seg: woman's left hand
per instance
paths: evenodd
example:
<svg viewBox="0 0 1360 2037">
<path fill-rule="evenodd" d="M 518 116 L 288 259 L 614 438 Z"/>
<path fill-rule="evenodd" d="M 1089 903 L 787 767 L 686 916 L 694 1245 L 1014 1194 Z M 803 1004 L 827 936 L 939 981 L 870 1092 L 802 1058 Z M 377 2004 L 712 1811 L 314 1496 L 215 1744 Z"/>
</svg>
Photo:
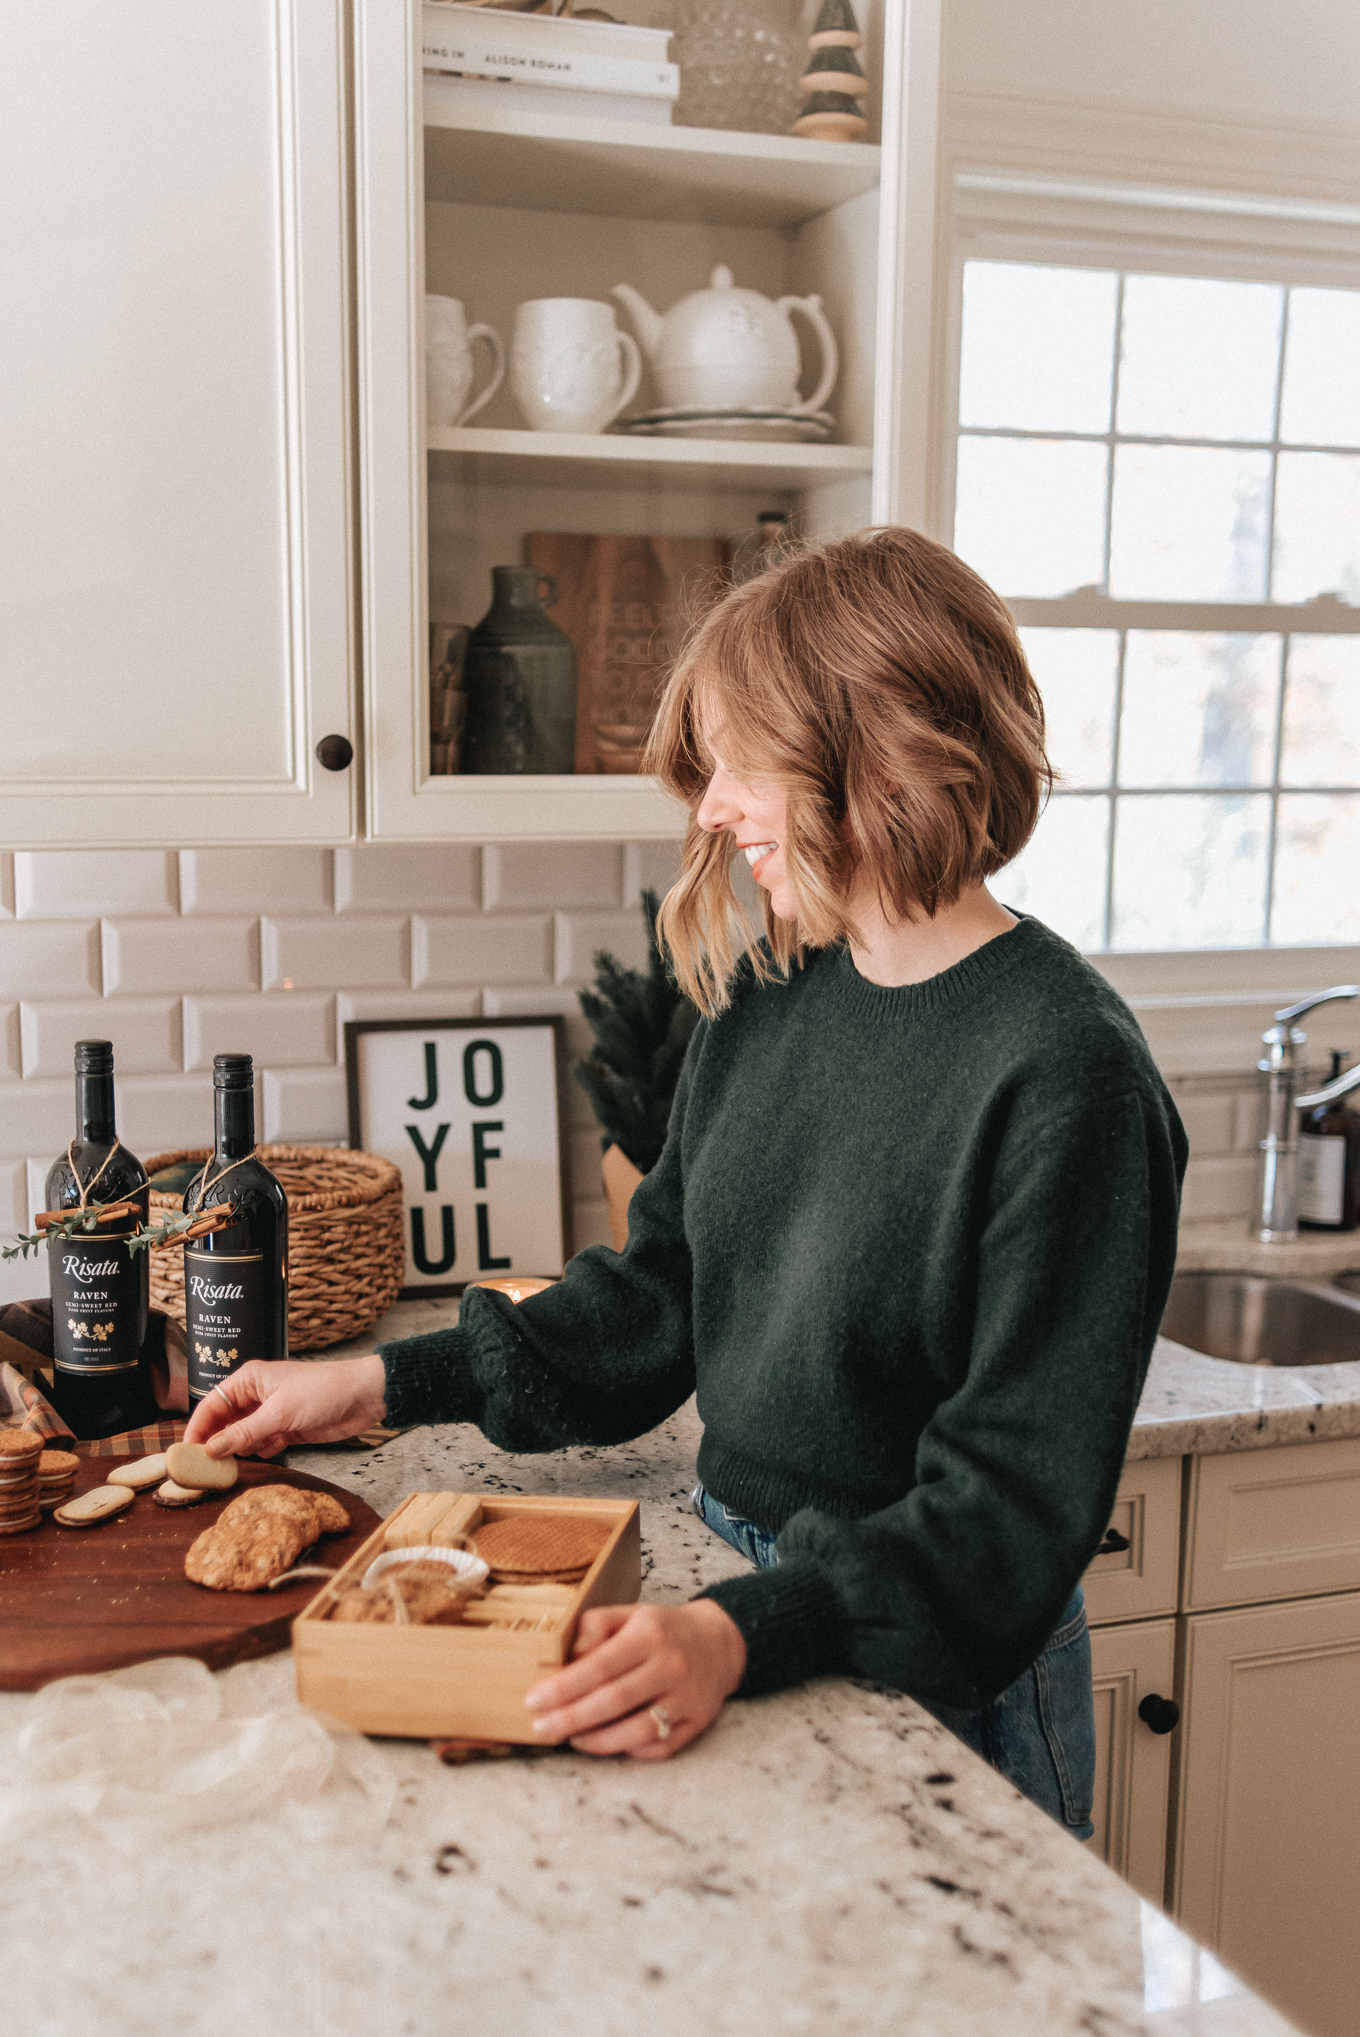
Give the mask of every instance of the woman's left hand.
<svg viewBox="0 0 1360 2037">
<path fill-rule="evenodd" d="M 589 1610 L 581 1617 L 571 1665 L 530 1689 L 524 1703 L 535 1713 L 534 1732 L 550 1745 L 568 1741 L 579 1751 L 604 1755 L 626 1753 L 637 1759 L 660 1760 L 681 1750 L 710 1724 L 745 1674 L 746 1644 L 738 1626 L 714 1600 L 698 1600 L 679 1607 L 647 1605 L 601 1607 Z"/>
</svg>

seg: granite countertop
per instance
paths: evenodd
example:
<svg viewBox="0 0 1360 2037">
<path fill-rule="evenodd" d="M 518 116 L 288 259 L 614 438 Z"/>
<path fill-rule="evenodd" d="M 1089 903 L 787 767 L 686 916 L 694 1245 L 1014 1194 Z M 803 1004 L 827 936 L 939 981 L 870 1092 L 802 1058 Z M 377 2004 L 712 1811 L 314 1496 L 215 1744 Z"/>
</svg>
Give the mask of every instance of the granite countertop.
<svg viewBox="0 0 1360 2037">
<path fill-rule="evenodd" d="M 443 1768 L 423 1742 L 378 1742 L 398 1784 L 394 1813 L 378 1838 L 343 1846 L 303 1843 L 269 1815 L 126 1853 L 88 1832 L 55 1826 L 0 1850 L 7 2015 L 24 2037 L 100 2029 L 115 2037 L 228 2037 L 245 2028 L 262 2037 L 494 2037 L 697 2037 L 803 2036 L 1042 2037 L 1097 2031 L 1108 2037 L 1287 2037 L 1289 2026 L 905 1696 L 828 1678 L 769 1698 L 728 1705 L 710 1732 L 673 1762 L 650 1766 L 547 1750 L 459 1769 Z M 645 1596 L 675 1603 L 742 1563 L 687 1511 L 699 1425 L 692 1404 L 643 1440 L 619 1449 L 508 1457 L 468 1428 L 413 1429 L 379 1451 L 299 1450 L 289 1460 L 353 1489 L 385 1512 L 409 1489 L 442 1487 L 637 1496 L 643 1505 Z M 0 1732 L 20 1724 L 32 1698 L 0 1695 Z M 432 1319 L 428 1303 L 399 1311 L 406 1332 Z M 287 1655 L 260 1672 L 291 1685 Z"/>
</svg>

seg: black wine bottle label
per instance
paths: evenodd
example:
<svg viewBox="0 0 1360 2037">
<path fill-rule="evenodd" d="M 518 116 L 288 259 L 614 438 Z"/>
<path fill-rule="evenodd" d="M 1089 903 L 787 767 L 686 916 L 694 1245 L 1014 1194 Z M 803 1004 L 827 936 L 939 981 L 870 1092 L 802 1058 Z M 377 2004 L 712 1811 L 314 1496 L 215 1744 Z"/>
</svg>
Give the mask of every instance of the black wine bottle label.
<svg viewBox="0 0 1360 2037">
<path fill-rule="evenodd" d="M 104 1235 L 56 1240 L 51 1247 L 54 1359 L 57 1370 L 89 1376 L 136 1370 L 139 1359 L 142 1263 L 127 1251 L 123 1238 Z"/>
<path fill-rule="evenodd" d="M 262 1253 L 232 1255 L 184 1249 L 189 1396 L 192 1402 L 204 1397 L 232 1372 L 250 1359 L 270 1356 L 266 1324 L 265 1270 Z"/>
</svg>

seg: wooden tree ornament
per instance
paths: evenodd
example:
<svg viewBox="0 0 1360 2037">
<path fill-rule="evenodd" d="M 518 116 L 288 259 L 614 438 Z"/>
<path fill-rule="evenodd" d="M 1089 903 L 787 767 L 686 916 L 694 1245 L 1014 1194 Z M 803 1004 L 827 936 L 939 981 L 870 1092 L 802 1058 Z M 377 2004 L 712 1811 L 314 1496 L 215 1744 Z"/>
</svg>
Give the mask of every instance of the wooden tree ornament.
<svg viewBox="0 0 1360 2037">
<path fill-rule="evenodd" d="M 808 38 L 811 60 L 799 83 L 805 107 L 791 129 L 795 135 L 822 140 L 860 140 L 868 133 L 862 105 L 868 87 L 855 53 L 863 44 L 849 0 L 823 0 L 812 35 Z"/>
</svg>

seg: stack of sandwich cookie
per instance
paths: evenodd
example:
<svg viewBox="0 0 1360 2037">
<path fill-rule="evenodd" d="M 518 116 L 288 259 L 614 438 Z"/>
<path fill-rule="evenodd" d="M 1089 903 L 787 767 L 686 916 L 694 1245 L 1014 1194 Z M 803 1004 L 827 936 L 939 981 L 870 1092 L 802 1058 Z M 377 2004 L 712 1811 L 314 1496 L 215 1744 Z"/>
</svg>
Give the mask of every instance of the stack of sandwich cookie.
<svg viewBox="0 0 1360 2037">
<path fill-rule="evenodd" d="M 0 1429 L 0 1535 L 14 1535 L 40 1525 L 40 1467 L 44 1438 L 37 1432 L 28 1428 Z"/>
<path fill-rule="evenodd" d="M 70 1496 L 80 1460 L 74 1453 L 55 1449 L 43 1449 L 39 1461 L 39 1500 L 41 1513 L 51 1513 Z"/>
<path fill-rule="evenodd" d="M 608 1539 L 609 1529 L 604 1523 L 585 1518 L 517 1513 L 489 1522 L 475 1531 L 474 1550 L 487 1562 L 493 1581 L 502 1584 L 578 1584 Z"/>
</svg>

